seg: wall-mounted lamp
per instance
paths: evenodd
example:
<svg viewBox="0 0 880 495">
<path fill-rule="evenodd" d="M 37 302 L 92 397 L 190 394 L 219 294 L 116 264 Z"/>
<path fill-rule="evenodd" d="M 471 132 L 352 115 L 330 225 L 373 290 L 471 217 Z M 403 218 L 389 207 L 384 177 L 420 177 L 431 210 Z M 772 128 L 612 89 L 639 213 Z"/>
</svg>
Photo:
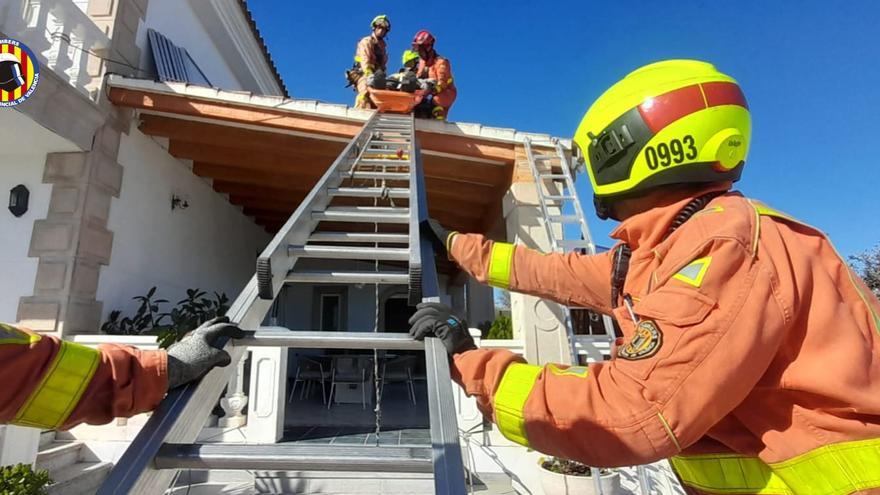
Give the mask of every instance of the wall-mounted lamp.
<svg viewBox="0 0 880 495">
<path fill-rule="evenodd" d="M 178 209 L 182 210 L 188 208 L 189 204 L 188 200 L 184 197 L 176 194 L 172 194 L 171 203 L 171 207 L 172 211 Z"/>
<path fill-rule="evenodd" d="M 15 217 L 20 217 L 27 212 L 29 203 L 29 190 L 23 184 L 19 184 L 10 190 L 9 204 L 8 208 Z"/>
</svg>

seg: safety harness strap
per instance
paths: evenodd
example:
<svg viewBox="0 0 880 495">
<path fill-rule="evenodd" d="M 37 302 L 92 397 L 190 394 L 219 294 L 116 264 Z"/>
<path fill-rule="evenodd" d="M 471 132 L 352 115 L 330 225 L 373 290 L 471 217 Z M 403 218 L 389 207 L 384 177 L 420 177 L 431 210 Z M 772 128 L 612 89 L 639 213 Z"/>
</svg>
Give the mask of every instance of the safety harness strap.
<svg viewBox="0 0 880 495">
<path fill-rule="evenodd" d="M 78 403 L 90 382 L 99 364 L 100 354 L 98 350 L 68 342 L 63 341 L 54 359 L 38 385 L 13 419 L 11 423 L 25 426 L 54 429 L 62 426 Z"/>
</svg>

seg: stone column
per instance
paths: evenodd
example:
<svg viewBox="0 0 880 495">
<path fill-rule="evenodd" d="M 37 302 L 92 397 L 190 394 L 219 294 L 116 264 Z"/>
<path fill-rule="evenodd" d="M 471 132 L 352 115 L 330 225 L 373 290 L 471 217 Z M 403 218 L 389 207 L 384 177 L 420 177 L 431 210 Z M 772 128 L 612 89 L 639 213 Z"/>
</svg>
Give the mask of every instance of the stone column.
<svg viewBox="0 0 880 495">
<path fill-rule="evenodd" d="M 260 347 L 251 349 L 251 368 L 246 435 L 249 443 L 274 443 L 281 439 L 283 434 L 285 415 L 288 348 L 264 348 Z"/>
<path fill-rule="evenodd" d="M 97 133 L 93 150 L 89 152 L 53 153 L 47 155 L 42 182 L 53 184 L 47 218 L 35 221 L 28 256 L 39 258 L 33 296 L 22 298 L 19 304 L 18 319 L 24 325 L 35 330 L 67 336 L 79 333 L 96 333 L 99 329 L 102 305 L 96 299 L 100 266 L 109 264 L 113 237 L 107 226 L 111 198 L 119 195 L 123 168 L 116 162 L 120 136 L 119 131 L 105 124 Z"/>
<path fill-rule="evenodd" d="M 17 319 L 24 325 L 38 331 L 54 333 L 62 337 L 82 333 L 95 333 L 99 331 L 102 305 L 96 298 L 100 267 L 110 263 L 113 236 L 107 226 L 112 197 L 119 197 L 123 170 L 117 161 L 121 133 L 127 131 L 132 111 L 116 108 L 104 97 L 97 102 L 105 122 L 96 130 L 90 151 L 85 152 L 48 154 L 44 169 L 43 182 L 53 184 L 48 216 L 35 222 L 28 255 L 39 259 L 33 295 L 20 300 Z M 145 16 L 148 0 L 91 0 L 88 7 L 88 15 L 111 39 L 109 57 L 135 66 L 139 66 L 140 50 L 135 43 L 138 24 Z M 118 64 L 111 64 L 106 70 L 132 75 L 135 70 Z M 102 69 L 100 65 L 89 69 L 97 75 Z"/>
<path fill-rule="evenodd" d="M 514 339 L 523 339 L 526 359 L 532 364 L 542 364 L 550 362 L 571 364 L 571 356 L 562 306 L 531 296 L 511 292 L 511 311 Z M 536 186 L 523 147 L 517 146 L 513 179 L 510 188 L 504 197 L 503 214 L 507 229 L 507 241 L 547 252 L 551 248 L 537 194 Z"/>
</svg>

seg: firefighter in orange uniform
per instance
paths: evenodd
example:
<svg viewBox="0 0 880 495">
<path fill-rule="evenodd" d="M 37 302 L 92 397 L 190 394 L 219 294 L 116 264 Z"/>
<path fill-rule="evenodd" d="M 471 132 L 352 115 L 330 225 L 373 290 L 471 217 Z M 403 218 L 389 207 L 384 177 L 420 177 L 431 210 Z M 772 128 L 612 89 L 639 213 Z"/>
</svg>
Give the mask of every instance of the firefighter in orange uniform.
<svg viewBox="0 0 880 495">
<path fill-rule="evenodd" d="M 386 73 L 388 58 L 385 37 L 390 31 L 391 27 L 390 21 L 386 15 L 378 15 L 371 22 L 372 33 L 358 42 L 354 59 L 356 76 L 355 86 L 357 92 L 355 107 L 365 109 L 376 108 L 369 97 L 368 90 L 371 79 L 377 72 Z"/>
<path fill-rule="evenodd" d="M 213 346 L 218 337 L 241 337 L 242 331 L 223 317 L 207 322 L 167 350 L 145 351 L 119 345 L 103 345 L 96 349 L 48 336 L 43 336 L 15 326 L 0 323 L 0 384 L 0 423 L 48 429 L 68 429 L 80 423 L 104 424 L 116 417 L 127 417 L 154 409 L 168 390 L 199 378 L 213 367 L 229 365 L 230 357 L 226 352 Z"/>
<path fill-rule="evenodd" d="M 585 366 L 531 365 L 509 351 L 476 349 L 462 321 L 441 305 L 422 305 L 411 321 L 414 336 L 438 335 L 454 357 L 454 377 L 509 439 L 540 451 L 597 466 L 637 465 L 667 458 L 689 493 L 735 494 L 829 494 L 880 493 L 880 302 L 839 256 L 822 232 L 730 189 L 743 170 L 751 133 L 749 108 L 737 82 L 705 62 L 672 59 L 639 68 L 609 89 L 591 106 L 573 140 L 585 158 L 599 216 L 622 221 L 611 236 L 619 241 L 609 252 L 596 255 L 543 253 L 470 234 L 449 233 L 432 220 L 430 230 L 454 262 L 482 282 L 575 306 L 585 306 L 615 317 L 623 333 L 612 360 Z"/>
<path fill-rule="evenodd" d="M 457 94 L 449 60 L 437 53 L 434 48 L 435 38 L 429 31 L 421 30 L 414 37 L 412 44 L 412 50 L 418 52 L 420 59 L 416 73 L 419 78 L 433 81 L 431 92 L 433 99 L 433 107 L 432 114 L 435 119 L 446 120 L 450 109 L 456 98 Z"/>
</svg>

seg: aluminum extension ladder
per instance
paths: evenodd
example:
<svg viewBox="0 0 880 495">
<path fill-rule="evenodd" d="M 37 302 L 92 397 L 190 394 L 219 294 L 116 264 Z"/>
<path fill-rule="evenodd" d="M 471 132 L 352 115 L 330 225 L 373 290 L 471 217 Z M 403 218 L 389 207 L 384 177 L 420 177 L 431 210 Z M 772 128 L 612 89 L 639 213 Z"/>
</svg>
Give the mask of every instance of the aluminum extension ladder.
<svg viewBox="0 0 880 495">
<path fill-rule="evenodd" d="M 551 246 L 551 251 L 558 252 L 582 251 L 589 255 L 596 254 L 596 246 L 592 239 L 574 184 L 570 163 L 564 149 L 558 140 L 554 140 L 549 143 L 533 143 L 527 136 L 524 140 L 524 145 L 536 187 L 543 220 Z M 566 330 L 570 346 L 573 365 L 581 364 L 571 314 L 571 308 L 563 306 Z M 648 495 L 650 491 L 646 469 L 642 466 L 636 466 L 637 476 L 642 495 Z M 603 315 L 603 322 L 609 342 L 609 349 L 615 337 L 612 323 L 609 316 Z M 565 239 L 565 227 L 569 224 L 577 224 L 580 239 Z M 598 494 L 603 493 L 598 481 L 598 469 L 592 468 L 595 489 Z M 537 146 L 554 148 L 554 153 L 540 152 Z"/>
<path fill-rule="evenodd" d="M 435 494 L 458 495 L 465 493 L 465 481 L 449 367 L 445 349 L 437 338 L 415 341 L 407 334 L 300 331 L 260 326 L 284 284 L 297 282 L 388 284 L 408 285 L 410 304 L 438 300 L 438 284 L 432 244 L 419 234 L 419 222 L 427 217 L 426 193 L 412 115 L 374 114 L 354 137 L 258 258 L 256 273 L 227 313 L 246 330 L 256 329 L 247 338 L 223 344 L 232 357 L 232 365 L 212 370 L 200 381 L 170 391 L 111 472 L 98 494 L 160 494 L 170 487 L 179 469 L 306 470 L 406 473 L 433 473 Z M 425 351 L 432 447 L 308 446 L 282 444 L 193 444 L 246 348 L 257 346 L 353 349 L 421 349 Z M 298 261 L 306 258 L 356 260 L 393 261 L 407 269 L 366 271 L 302 270 Z M 406 224 L 391 232 L 315 231 L 320 222 L 343 222 L 330 225 L 375 224 Z M 408 206 L 330 206 L 335 198 L 375 198 L 408 200 Z M 374 185 L 362 186 L 365 180 Z"/>
</svg>

